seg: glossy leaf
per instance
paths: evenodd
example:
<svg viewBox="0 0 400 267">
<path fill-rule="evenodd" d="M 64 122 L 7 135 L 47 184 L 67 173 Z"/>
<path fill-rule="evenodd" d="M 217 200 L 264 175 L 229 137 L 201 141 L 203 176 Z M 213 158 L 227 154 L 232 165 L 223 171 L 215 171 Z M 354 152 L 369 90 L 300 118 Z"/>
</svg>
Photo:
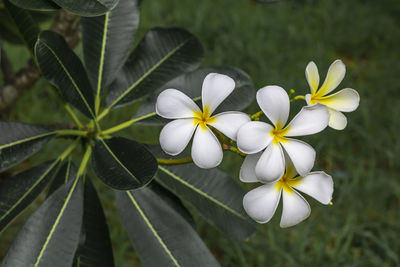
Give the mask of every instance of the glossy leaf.
<svg viewBox="0 0 400 267">
<path fill-rule="evenodd" d="M 55 131 L 51 131 L 35 125 L 13 122 L 0 122 L 0 172 L 21 162 L 37 152 L 55 135 Z"/>
<path fill-rule="evenodd" d="M 59 9 L 59 7 L 55 3 L 50 0 L 8 0 L 13 4 L 21 8 L 26 9 L 38 11 L 53 11 Z M 7 0 L 3 1 L 6 2 Z"/>
<path fill-rule="evenodd" d="M 37 60 L 43 76 L 50 82 L 58 88 L 64 100 L 72 104 L 84 114 L 89 117 L 94 118 L 94 101 L 90 84 L 85 69 L 77 55 L 73 51 L 67 44 L 62 36 L 52 31 L 45 31 L 40 34 L 35 47 L 35 52 Z"/>
<path fill-rule="evenodd" d="M 1 267 L 25 267 L 29 266 L 40 267 L 71 267 L 80 237 L 83 212 L 83 204 L 82 179 L 73 179 L 61 187 L 49 197 L 33 215 L 28 220 L 18 235 L 15 239 L 2 263 Z"/>
<path fill-rule="evenodd" d="M 93 167 L 98 177 L 106 184 L 114 189 L 123 190 L 128 190 L 138 188 L 143 186 L 150 182 L 157 170 L 157 162 L 154 156 L 149 152 L 145 146 L 135 141 L 120 137 L 113 137 L 115 138 L 105 140 L 101 139 L 97 142 L 94 148 L 93 159 Z"/>
<path fill-rule="evenodd" d="M 57 4 L 66 10 L 79 15 L 84 16 L 96 16 L 104 14 L 111 10 L 115 7 L 119 0 L 52 0 Z"/>
<path fill-rule="evenodd" d="M 177 212 L 171 204 L 166 202 L 160 197 L 159 193 L 155 193 L 151 188 L 147 187 L 132 191 L 120 191 L 116 192 L 117 205 L 124 225 L 127 231 L 132 243 L 144 266 L 220 266 L 214 258 L 195 231 L 185 219 Z"/>
<path fill-rule="evenodd" d="M 217 169 L 201 169 L 193 164 L 184 164 L 186 165 L 166 166 L 159 166 L 159 171 L 156 176 L 157 181 L 181 198 L 191 204 L 211 223 L 223 232 L 236 239 L 244 239 L 250 235 L 254 230 L 254 225 L 251 223 L 242 206 L 242 201 L 244 193 L 234 180 L 225 173 Z"/>
<path fill-rule="evenodd" d="M 224 111 L 229 111 L 242 110 L 248 107 L 254 101 L 255 92 L 253 84 L 250 78 L 246 73 L 239 69 L 231 67 L 210 67 L 196 70 L 192 72 L 184 74 L 172 80 L 161 87 L 142 103 L 135 117 L 140 117 L 147 114 L 153 113 L 153 116 L 145 120 L 140 121 L 141 124 L 156 125 L 162 125 L 170 121 L 160 117 L 155 114 L 155 106 L 158 95 L 164 90 L 168 88 L 174 88 L 183 92 L 197 102 L 201 107 L 201 93 L 203 81 L 208 74 L 213 72 L 227 75 L 234 79 L 236 85 L 235 89 L 221 104 L 213 114 L 217 114 Z"/>
<path fill-rule="evenodd" d="M 43 190 L 55 174 L 58 166 L 58 161 L 51 161 L 32 168 L 13 177 L 10 177 L 4 180 L 0 184 L 0 232 L 18 215 L 29 205 L 32 203 Z"/>
<path fill-rule="evenodd" d="M 72 179 L 76 177 L 77 172 L 77 168 L 75 164 L 70 160 L 69 161 L 64 163 L 57 172 L 48 190 L 47 194 L 48 198 L 53 193 L 61 186 L 65 184 Z"/>
<path fill-rule="evenodd" d="M 202 47 L 197 38 L 185 30 L 178 28 L 154 28 L 148 32 L 144 38 L 135 49 L 111 86 L 106 100 L 109 109 L 123 105 L 139 99 L 151 93 L 162 85 L 168 81 L 181 74 L 195 69 L 199 66 L 203 53 Z"/>
<path fill-rule="evenodd" d="M 30 13 L 26 10 L 18 7 L 14 5 L 7 0 L 3 0 L 4 3 L 10 15 L 18 29 L 21 37 L 33 54 L 34 47 L 40 30 L 37 24 Z"/>
<path fill-rule="evenodd" d="M 136 31 L 138 27 L 140 15 L 139 0 L 120 0 L 117 6 L 110 12 L 108 12 L 104 15 L 96 17 L 84 17 L 81 19 L 83 34 L 83 46 L 85 63 L 92 86 L 96 94 L 100 94 L 102 90 L 108 86 L 114 79 L 116 74 L 123 65 L 132 47 Z"/>
</svg>

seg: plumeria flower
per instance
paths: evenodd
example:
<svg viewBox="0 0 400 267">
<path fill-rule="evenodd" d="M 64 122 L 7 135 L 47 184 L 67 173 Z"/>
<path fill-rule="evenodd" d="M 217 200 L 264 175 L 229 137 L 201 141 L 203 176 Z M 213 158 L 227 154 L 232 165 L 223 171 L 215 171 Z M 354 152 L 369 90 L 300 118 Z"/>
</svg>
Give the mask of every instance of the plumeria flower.
<svg viewBox="0 0 400 267">
<path fill-rule="evenodd" d="M 176 155 L 182 152 L 188 144 L 194 134 L 191 153 L 194 163 L 201 168 L 212 168 L 217 166 L 221 163 L 223 156 L 223 152 L 219 141 L 211 130 L 210 125 L 231 139 L 236 140 L 238 129 L 245 123 L 250 121 L 249 115 L 239 112 L 225 112 L 212 116 L 217 107 L 231 94 L 235 87 L 235 83 L 233 79 L 225 75 L 214 73 L 210 73 L 204 78 L 202 89 L 202 111 L 193 100 L 183 93 L 175 89 L 167 89 L 158 96 L 156 106 L 156 113 L 162 117 L 175 120 L 165 125 L 160 134 L 160 145 L 165 152 L 171 155 Z"/>
<path fill-rule="evenodd" d="M 305 71 L 307 80 L 310 87 L 311 94 L 307 94 L 305 97 L 308 105 L 319 103 L 326 105 L 330 114 L 329 125 L 332 129 L 341 130 L 345 128 L 347 124 L 347 119 L 342 112 L 349 112 L 354 111 L 358 107 L 360 99 L 359 94 L 354 89 L 348 88 L 343 89 L 336 93 L 331 95 L 327 95 L 339 86 L 345 75 L 346 69 L 344 63 L 340 60 L 336 60 L 331 65 L 329 69 L 325 80 L 321 87 L 318 90 L 320 79 L 317 66 L 314 62 L 310 62 L 307 66 Z"/>
<path fill-rule="evenodd" d="M 276 210 L 282 194 L 283 203 L 283 207 L 280 224 L 282 228 L 293 226 L 306 219 L 310 214 L 311 210 L 309 204 L 301 195 L 298 191 L 302 192 L 312 197 L 323 204 L 327 205 L 331 202 L 333 190 L 333 181 L 331 176 L 322 171 L 311 172 L 304 176 L 298 176 L 292 164 L 288 159 L 285 173 L 278 181 L 265 184 L 252 190 L 245 195 L 243 201 L 244 208 L 248 215 L 256 221 L 260 223 L 267 223 L 273 216 Z M 247 161 L 245 169 L 241 169 L 241 181 L 249 183 L 258 182 L 255 174 L 255 170 L 257 159 L 261 157 L 261 153 L 257 153 L 246 157 L 245 161 Z"/>
<path fill-rule="evenodd" d="M 315 157 L 315 150 L 309 145 L 304 142 L 288 137 L 309 135 L 320 132 L 327 126 L 329 117 L 328 111 L 325 106 L 320 104 L 304 107 L 302 109 L 285 128 L 285 126 L 289 115 L 290 103 L 288 95 L 284 89 L 278 86 L 268 86 L 261 89 L 257 92 L 257 102 L 264 113 L 274 125 L 259 121 L 248 122 L 239 129 L 237 143 L 239 150 L 247 154 L 253 154 L 265 150 L 259 159 L 256 165 L 255 172 L 257 176 L 261 181 L 270 182 L 277 180 L 282 176 L 285 170 L 285 164 L 284 149 L 292 161 L 297 172 L 301 175 L 307 174 L 313 168 Z"/>
</svg>

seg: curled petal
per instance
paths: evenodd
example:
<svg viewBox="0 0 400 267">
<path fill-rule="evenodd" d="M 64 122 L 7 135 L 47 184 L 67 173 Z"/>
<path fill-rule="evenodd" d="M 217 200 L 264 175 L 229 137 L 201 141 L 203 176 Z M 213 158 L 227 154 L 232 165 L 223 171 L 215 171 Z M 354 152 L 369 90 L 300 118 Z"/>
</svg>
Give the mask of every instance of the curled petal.
<svg viewBox="0 0 400 267">
<path fill-rule="evenodd" d="M 256 166 L 256 175 L 259 180 L 265 182 L 270 182 L 275 181 L 282 177 L 285 171 L 285 158 L 280 144 L 275 144 L 271 143 L 266 149 L 261 156 Z"/>
<path fill-rule="evenodd" d="M 359 105 L 360 97 L 357 91 L 353 89 L 349 88 L 345 88 L 336 93 L 329 96 L 324 97 L 320 100 L 318 100 L 318 102 L 327 106 L 330 108 L 340 111 L 345 112 L 350 112 L 356 110 Z"/>
<path fill-rule="evenodd" d="M 252 121 L 243 125 L 239 130 L 237 136 L 237 143 L 239 150 L 247 154 L 253 154 L 258 152 L 262 150 L 270 143 L 271 143 L 272 139 L 270 132 L 274 129 L 272 126 L 266 123 L 258 121 Z"/>
<path fill-rule="evenodd" d="M 208 108 L 211 115 L 215 110 L 222 102 L 224 100 L 231 94 L 235 87 L 235 83 L 233 79 L 226 75 L 215 73 L 209 73 L 205 78 L 203 82 L 202 91 L 202 96 L 203 110 Z"/>
<path fill-rule="evenodd" d="M 330 127 L 336 130 L 343 130 L 347 125 L 347 119 L 343 113 L 339 111 L 329 108 L 328 107 L 329 115 L 330 115 L 329 122 L 329 127 Z"/>
<path fill-rule="evenodd" d="M 316 65 L 312 60 L 307 66 L 306 68 L 305 75 L 306 73 L 306 78 L 310 87 L 310 89 L 311 93 L 315 93 L 318 89 L 320 79 L 317 66 Z"/>
<path fill-rule="evenodd" d="M 246 212 L 251 218 L 260 223 L 267 223 L 273 216 L 279 203 L 280 196 L 281 194 L 281 190 L 277 190 L 275 183 L 266 184 L 252 190 L 245 195 L 243 201 L 243 206 Z"/>
<path fill-rule="evenodd" d="M 283 207 L 281 220 L 279 225 L 283 228 L 290 227 L 295 225 L 306 219 L 310 214 L 311 210 L 309 205 L 307 201 L 297 192 L 293 190 L 289 191 L 283 191 L 282 195 L 283 201 Z"/>
<path fill-rule="evenodd" d="M 218 140 L 208 127 L 202 128 L 204 127 L 199 126 L 196 131 L 193 139 L 192 150 L 191 152 L 194 163 L 201 168 L 213 168 L 217 166 L 221 163 L 223 156 L 223 152 L 220 144 Z"/>
<path fill-rule="evenodd" d="M 216 114 L 218 115 L 214 116 L 215 120 L 209 124 L 214 127 L 225 135 L 231 139 L 236 141 L 239 128 L 245 124 L 246 123 L 250 121 L 250 117 L 246 114 L 241 112 L 223 112 L 225 113 Z"/>
<path fill-rule="evenodd" d="M 320 171 L 321 172 L 314 172 L 310 173 L 304 177 L 297 178 L 297 183 L 292 186 L 298 190 L 307 194 L 323 204 L 327 205 L 331 201 L 334 188 L 333 187 L 333 182 L 332 177 L 324 172 Z"/>
<path fill-rule="evenodd" d="M 175 89 L 167 89 L 160 93 L 157 99 L 156 106 L 156 113 L 160 116 L 169 119 L 192 118 L 196 112 L 201 112 L 198 106 L 194 103 L 195 102 L 182 92 Z"/>
<path fill-rule="evenodd" d="M 285 90 L 281 87 L 277 86 L 266 86 L 258 91 L 256 96 L 258 104 L 264 113 L 271 121 L 275 126 L 283 127 L 286 123 L 288 118 L 290 107 L 290 103 L 288 95 Z"/>
<path fill-rule="evenodd" d="M 320 96 L 324 96 L 326 95 L 335 89 L 336 89 L 339 84 L 340 84 L 344 77 L 346 72 L 346 68 L 344 64 L 341 60 L 337 60 L 333 62 L 329 68 L 326 78 L 323 84 L 317 93 Z"/>
<path fill-rule="evenodd" d="M 328 126 L 329 118 L 329 113 L 327 107 L 321 104 L 315 104 L 317 105 L 307 106 L 303 107 L 301 110 L 293 119 L 288 125 L 288 131 L 284 136 L 302 136 L 314 134 L 319 132 L 323 130 Z"/>
<path fill-rule="evenodd" d="M 196 127 L 193 119 L 189 118 L 190 119 L 178 119 L 171 122 L 165 125 L 160 134 L 160 144 L 163 150 L 168 154 L 172 155 L 176 155 L 182 152 L 185 148 L 189 142 L 191 138 Z"/>
<path fill-rule="evenodd" d="M 259 152 L 255 154 L 250 154 L 246 156 L 241 167 L 239 176 L 241 181 L 246 183 L 250 183 L 259 182 L 256 175 L 255 168 L 256 170 L 256 165 L 262 154 L 262 152 Z"/>
<path fill-rule="evenodd" d="M 302 141 L 294 139 L 288 139 L 281 143 L 291 160 L 297 172 L 302 176 L 304 176 L 308 174 L 312 168 L 314 164 L 316 153 L 312 147 L 306 143 Z"/>
</svg>

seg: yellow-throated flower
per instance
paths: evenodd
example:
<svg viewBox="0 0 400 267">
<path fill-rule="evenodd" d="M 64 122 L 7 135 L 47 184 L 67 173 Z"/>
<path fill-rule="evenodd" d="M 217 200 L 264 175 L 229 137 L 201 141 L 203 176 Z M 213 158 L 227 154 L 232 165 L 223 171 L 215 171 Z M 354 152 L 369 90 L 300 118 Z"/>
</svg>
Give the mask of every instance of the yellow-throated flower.
<svg viewBox="0 0 400 267">
<path fill-rule="evenodd" d="M 299 223 L 307 218 L 311 211 L 309 204 L 298 192 L 298 190 L 310 196 L 325 205 L 329 204 L 332 198 L 333 189 L 333 181 L 331 176 L 322 171 L 311 172 L 303 176 L 298 176 L 292 164 L 287 159 L 286 171 L 278 181 L 265 184 L 248 192 L 244 197 L 243 202 L 244 209 L 251 218 L 260 223 L 267 223 L 273 216 L 279 203 L 282 194 L 283 206 L 280 224 L 282 228 L 293 226 Z M 255 173 L 255 166 L 257 161 L 260 157 L 261 153 L 248 155 L 245 160 L 244 167 L 241 171 L 241 181 L 249 183 L 258 182 Z"/>
<path fill-rule="evenodd" d="M 198 166 L 202 168 L 212 168 L 217 166 L 221 163 L 223 156 L 221 145 L 209 126 L 214 127 L 232 140 L 236 140 L 238 130 L 242 125 L 250 120 L 249 116 L 241 112 L 225 112 L 212 116 L 212 114 L 221 103 L 226 98 L 231 94 L 235 87 L 235 83 L 233 79 L 225 75 L 214 73 L 210 73 L 204 78 L 202 89 L 202 110 L 198 107 L 194 101 L 182 92 L 175 89 L 166 89 L 157 97 L 156 110 L 157 114 L 165 118 L 175 120 L 165 125 L 160 134 L 160 145 L 165 152 L 171 155 L 176 155 L 182 152 L 188 144 L 194 134 L 191 154 L 194 162 Z"/>
<path fill-rule="evenodd" d="M 288 95 L 284 89 L 278 86 L 268 86 L 258 90 L 256 97 L 258 104 L 264 113 L 275 126 L 259 121 L 252 121 L 245 124 L 238 131 L 237 143 L 239 150 L 247 154 L 253 154 L 265 150 L 256 165 L 255 172 L 260 181 L 271 182 L 280 178 L 283 174 L 285 170 L 285 163 L 284 150 L 293 162 L 295 168 L 299 174 L 304 175 L 308 173 L 313 167 L 315 159 L 315 151 L 311 146 L 304 142 L 287 137 L 310 135 L 321 131 L 326 128 L 329 118 L 328 110 L 325 106 L 320 104 L 304 107 L 292 120 L 286 127 L 290 108 L 290 103 Z"/>
<path fill-rule="evenodd" d="M 331 92 L 340 84 L 344 77 L 346 72 L 346 68 L 344 64 L 341 60 L 336 60 L 330 66 L 325 80 L 321 87 L 318 90 L 320 79 L 317 66 L 314 62 L 310 62 L 307 66 L 305 71 L 307 80 L 310 87 L 311 94 L 307 94 L 305 97 L 308 105 L 319 103 L 326 105 L 330 114 L 329 125 L 332 129 L 341 130 L 345 128 L 347 124 L 347 119 L 342 112 L 349 112 L 354 111 L 358 107 L 360 99 L 359 94 L 354 89 L 348 88 L 343 89 L 336 93 L 331 95 L 327 95 Z"/>
</svg>

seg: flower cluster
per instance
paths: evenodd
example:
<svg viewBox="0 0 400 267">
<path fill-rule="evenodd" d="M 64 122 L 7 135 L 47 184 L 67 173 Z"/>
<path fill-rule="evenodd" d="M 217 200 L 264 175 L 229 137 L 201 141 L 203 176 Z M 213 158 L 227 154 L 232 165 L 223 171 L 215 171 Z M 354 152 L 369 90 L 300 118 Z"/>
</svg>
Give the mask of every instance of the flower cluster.
<svg viewBox="0 0 400 267">
<path fill-rule="evenodd" d="M 343 80 L 345 73 L 345 66 L 342 61 L 336 60 L 330 67 L 324 83 L 319 88 L 319 72 L 314 62 L 310 62 L 306 68 L 306 77 L 312 93 L 302 97 L 308 104 L 287 124 L 290 111 L 290 99 L 285 90 L 278 86 L 267 86 L 258 90 L 256 99 L 261 111 L 269 120 L 271 124 L 257 120 L 253 122 L 246 113 L 234 111 L 212 115 L 217 107 L 231 94 L 235 87 L 234 80 L 223 74 L 209 73 L 204 80 L 202 88 L 202 109 L 190 98 L 176 89 L 167 89 L 158 96 L 156 107 L 157 114 L 168 119 L 174 119 L 163 128 L 160 134 L 160 145 L 165 152 L 171 155 L 177 155 L 183 151 L 194 135 L 191 152 L 193 163 L 202 168 L 212 168 L 218 166 L 222 160 L 224 154 L 219 140 L 213 132 L 218 131 L 237 143 L 238 151 L 246 155 L 240 171 L 240 181 L 247 183 L 259 182 L 264 184 L 244 195 L 243 206 L 249 216 L 259 223 L 266 223 L 271 219 L 282 195 L 283 209 L 280 226 L 289 227 L 299 223 L 308 217 L 310 213 L 309 203 L 298 193 L 303 192 L 325 205 L 330 203 L 333 191 L 333 181 L 331 176 L 321 171 L 311 172 L 314 165 L 316 154 L 315 150 L 305 142 L 291 138 L 319 133 L 329 125 L 333 129 L 341 130 L 347 126 L 347 120 L 342 112 L 354 111 L 359 105 L 359 94 L 353 89 L 347 88 L 328 96 Z"/>
</svg>

